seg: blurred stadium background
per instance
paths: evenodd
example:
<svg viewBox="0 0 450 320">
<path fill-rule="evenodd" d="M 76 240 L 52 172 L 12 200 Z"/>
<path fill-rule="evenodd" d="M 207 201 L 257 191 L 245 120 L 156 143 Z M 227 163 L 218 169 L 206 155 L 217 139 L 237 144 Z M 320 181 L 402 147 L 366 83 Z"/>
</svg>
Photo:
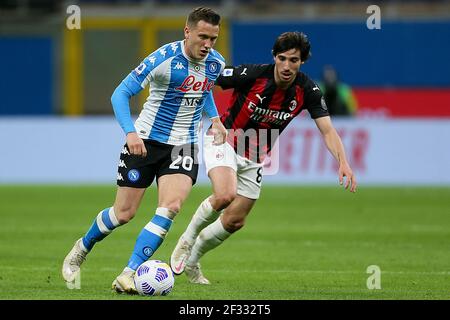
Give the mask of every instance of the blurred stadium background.
<svg viewBox="0 0 450 320">
<path fill-rule="evenodd" d="M 341 135 L 351 164 L 358 178 L 360 191 L 355 197 L 334 195 L 330 198 L 337 206 L 318 209 L 311 204 L 320 200 L 314 193 L 333 193 L 328 187 L 321 189 L 318 185 L 333 186 L 337 184 L 336 165 L 328 154 L 312 121 L 307 114 L 295 119 L 281 138 L 277 174 L 265 177 L 267 198 L 274 202 L 258 206 L 247 232 L 235 236 L 245 243 L 247 236 L 257 239 L 273 218 L 264 208 L 282 212 L 284 207 L 296 210 L 295 202 L 305 200 L 312 211 L 301 218 L 298 247 L 313 261 L 309 269 L 316 267 L 345 269 L 345 262 L 356 261 L 356 256 L 348 256 L 349 250 L 340 252 L 345 235 L 354 234 L 355 251 L 361 253 L 368 247 L 390 243 L 389 259 L 368 259 L 361 264 L 360 289 L 349 286 L 334 295 L 328 282 L 308 296 L 296 293 L 290 298 L 361 298 L 448 298 L 449 262 L 450 202 L 450 0 L 343 1 L 243 0 L 178 1 L 174 0 L 0 0 L 0 136 L 3 144 L 0 153 L 0 216 L 5 222 L 1 228 L 2 271 L 0 286 L 8 284 L 8 275 L 14 278 L 14 269 L 8 267 L 21 261 L 6 244 L 21 223 L 46 221 L 45 212 L 53 212 L 45 229 L 30 230 L 30 239 L 43 239 L 50 248 L 56 236 L 63 244 L 51 252 L 59 258 L 43 257 L 42 277 L 48 274 L 58 277 L 59 264 L 75 237 L 87 228 L 94 214 L 108 201 L 103 193 L 113 195 L 118 157 L 124 137 L 113 116 L 110 97 L 116 86 L 143 58 L 163 44 L 181 39 L 186 14 L 194 7 L 204 5 L 217 9 L 223 18 L 217 48 L 225 57 L 228 64 L 255 63 L 271 63 L 271 47 L 277 35 L 285 31 L 298 30 L 307 33 L 312 44 L 312 57 L 301 69 L 320 83 L 324 66 L 333 65 L 341 80 L 353 90 L 357 106 L 354 116 L 332 116 L 333 122 Z M 363 296 L 365 268 L 374 261 L 389 266 L 392 276 L 404 278 L 395 283 L 399 291 Z M 193 197 L 186 205 L 191 212 L 208 192 L 208 179 L 200 168 L 199 189 L 194 188 Z M 370 15 L 366 10 L 371 3 L 381 7 L 381 29 L 368 30 L 366 21 Z M 66 26 L 69 5 L 78 5 L 81 9 L 81 29 L 69 30 Z M 317 239 L 337 253 L 329 260 L 314 261 L 314 244 Z M 190 214 L 185 214 L 161 252 L 167 257 Z M 409 295 L 414 289 L 414 283 L 405 289 L 402 281 L 418 275 L 428 278 L 431 282 L 414 281 L 421 288 L 418 295 Z M 230 92 L 216 90 L 215 94 L 219 109 L 224 110 Z M 313 286 L 323 280 L 306 271 L 295 284 L 309 282 Z M 136 117 L 147 94 L 146 90 L 132 101 L 132 113 Z M 10 280 L 7 298 L 33 297 L 33 291 L 22 293 L 14 291 Z M 145 222 L 145 215 L 129 234 L 121 233 L 130 241 Z M 86 193 L 70 185 L 87 185 L 106 184 L 111 187 L 88 188 Z M 69 231 L 63 226 L 68 217 L 77 217 L 84 211 Z M 50 275 L 45 283 L 33 283 L 51 298 L 56 297 L 44 288 L 50 282 Z M 343 281 L 353 281 L 351 271 L 332 276 Z M 60 207 L 49 209 L 55 194 L 61 197 Z M 30 218 L 35 209 L 33 202 L 39 205 L 39 212 L 45 218 Z M 86 296 L 70 296 L 76 298 L 105 297 L 89 290 Z M 104 258 L 119 268 L 121 264 L 105 254 Z M 107 269 L 106 283 L 117 271 Z M 326 211 L 325 221 L 313 215 Z M 121 261 L 125 260 L 130 248 L 127 244 Z M 308 222 L 316 234 L 309 238 Z M 153 202 L 146 205 L 150 213 L 155 204 L 153 195 Z M 180 298 L 192 298 L 187 289 Z M 412 264 L 416 267 L 411 275 L 406 271 Z M 104 288 L 106 284 L 97 279 L 96 285 Z M 16 249 L 27 244 L 17 240 Z M 256 293 L 249 298 L 267 298 Z M 49 186 L 65 184 L 69 189 Z M 291 235 L 280 229 L 280 237 Z M 235 242 L 233 250 L 243 250 Z M 210 267 L 222 265 L 212 260 Z M 71 235 L 56 231 L 60 227 Z M 334 217 L 332 210 L 338 210 L 338 217 Z M 286 253 L 293 247 L 286 243 Z M 65 211 L 58 219 L 57 211 Z M 231 297 L 245 298 L 245 294 Z M 366 235 L 376 242 L 371 244 Z"/>
<path fill-rule="evenodd" d="M 362 184 L 450 184 L 450 149 L 448 144 L 450 109 L 450 25 L 450 1 L 383 1 L 381 5 L 381 29 L 369 30 L 366 25 L 368 1 L 259 1 L 255 0 L 225 1 L 100 1 L 2 0 L 0 7 L 0 68 L 2 76 L 0 86 L 0 134 L 4 139 L 14 133 L 15 140 L 26 141 L 26 151 L 33 156 L 35 170 L 27 164 L 28 158 L 15 158 L 16 152 L 23 153 L 24 144 L 11 144 L 0 159 L 0 183 L 57 182 L 109 182 L 114 180 L 116 150 L 122 134 L 112 118 L 110 96 L 116 86 L 143 58 L 161 45 L 183 37 L 182 30 L 186 14 L 197 5 L 210 5 L 223 15 L 221 32 L 216 48 L 225 56 L 229 64 L 252 63 L 271 63 L 271 46 L 277 35 L 288 30 L 301 30 L 311 39 L 313 56 L 301 69 L 319 82 L 325 65 L 333 65 L 341 80 L 352 88 L 357 105 L 355 116 L 351 118 L 333 117 L 346 145 L 350 160 Z M 332 160 L 323 147 L 311 121 L 297 119 L 282 138 L 279 174 L 266 180 L 284 183 L 335 183 L 335 170 Z M 76 3 L 81 9 L 81 30 L 66 28 L 67 7 Z M 56 156 L 46 151 L 49 147 L 68 143 L 72 147 Z M 229 92 L 216 90 L 215 94 L 220 109 L 225 108 Z M 147 94 L 145 90 L 132 103 L 133 114 L 137 115 Z M 96 150 L 98 155 L 89 166 L 82 163 L 82 155 Z M 93 137 L 100 143 L 84 143 Z M 200 175 L 200 181 L 205 182 L 207 177 Z"/>
</svg>

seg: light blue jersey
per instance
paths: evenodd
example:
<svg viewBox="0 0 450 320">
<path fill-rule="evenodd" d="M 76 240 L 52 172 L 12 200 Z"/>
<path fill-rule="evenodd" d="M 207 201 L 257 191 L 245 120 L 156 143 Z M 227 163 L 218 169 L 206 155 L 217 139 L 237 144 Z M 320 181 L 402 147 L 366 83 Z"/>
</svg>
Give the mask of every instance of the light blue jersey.
<svg viewBox="0 0 450 320">
<path fill-rule="evenodd" d="M 221 73 L 225 65 L 224 58 L 216 51 L 212 49 L 205 59 L 197 61 L 190 58 L 184 50 L 184 41 L 178 41 L 163 46 L 145 58 L 141 64 L 128 75 L 116 89 L 111 99 L 116 117 L 125 133 L 136 131 L 142 139 L 150 139 L 172 145 L 179 145 L 189 143 L 197 143 L 199 127 L 203 109 L 205 106 L 205 111 L 210 118 L 218 116 L 212 93 L 213 86 L 215 81 Z M 129 108 L 129 98 L 142 90 L 148 84 L 150 85 L 149 95 L 137 120 L 133 126 Z"/>
</svg>

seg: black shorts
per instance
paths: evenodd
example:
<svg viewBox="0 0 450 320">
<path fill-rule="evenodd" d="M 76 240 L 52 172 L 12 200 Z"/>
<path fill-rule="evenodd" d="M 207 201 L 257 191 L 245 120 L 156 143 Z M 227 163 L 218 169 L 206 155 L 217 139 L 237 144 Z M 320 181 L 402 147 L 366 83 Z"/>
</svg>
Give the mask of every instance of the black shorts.
<svg viewBox="0 0 450 320">
<path fill-rule="evenodd" d="M 122 186 L 140 188 L 146 188 L 150 186 L 156 176 L 157 180 L 162 175 L 180 173 L 189 176 L 192 180 L 193 186 L 196 182 L 198 171 L 198 144 L 188 144 L 177 146 L 165 144 L 152 140 L 144 140 L 145 146 L 147 150 L 147 156 L 145 157 L 130 154 L 127 144 L 125 144 L 120 156 L 117 179 L 117 185 Z"/>
</svg>

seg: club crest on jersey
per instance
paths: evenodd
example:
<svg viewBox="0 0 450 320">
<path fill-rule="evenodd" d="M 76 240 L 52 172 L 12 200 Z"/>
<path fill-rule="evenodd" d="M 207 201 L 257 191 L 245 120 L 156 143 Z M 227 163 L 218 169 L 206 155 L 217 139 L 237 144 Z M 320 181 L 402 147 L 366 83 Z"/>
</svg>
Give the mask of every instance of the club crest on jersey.
<svg viewBox="0 0 450 320">
<path fill-rule="evenodd" d="M 213 62 L 209 65 L 209 70 L 211 73 L 215 73 L 217 70 L 217 63 Z"/>
<path fill-rule="evenodd" d="M 295 110 L 297 106 L 297 102 L 296 100 L 292 100 L 290 103 L 289 108 L 290 111 L 294 111 Z"/>
<path fill-rule="evenodd" d="M 193 91 L 210 91 L 214 85 L 214 81 L 209 80 L 206 76 L 204 80 L 205 81 L 196 81 L 196 78 L 192 75 L 190 75 L 185 78 L 180 86 L 175 89 L 177 90 L 185 93 L 192 90 Z"/>
</svg>

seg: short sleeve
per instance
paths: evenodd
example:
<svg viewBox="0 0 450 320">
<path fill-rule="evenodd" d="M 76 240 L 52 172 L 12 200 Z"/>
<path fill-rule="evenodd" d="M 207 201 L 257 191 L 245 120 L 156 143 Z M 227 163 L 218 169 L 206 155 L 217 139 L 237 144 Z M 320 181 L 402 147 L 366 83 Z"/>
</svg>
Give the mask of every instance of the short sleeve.
<svg viewBox="0 0 450 320">
<path fill-rule="evenodd" d="M 312 80 L 308 80 L 305 89 L 305 107 L 310 114 L 312 119 L 315 119 L 326 116 L 329 116 L 328 108 L 322 93 L 318 85 L 313 82 Z"/>
<path fill-rule="evenodd" d="M 254 82 L 255 78 L 261 73 L 256 65 L 240 65 L 238 66 L 226 66 L 217 80 L 216 84 L 225 89 L 240 89 L 249 85 Z"/>
</svg>

